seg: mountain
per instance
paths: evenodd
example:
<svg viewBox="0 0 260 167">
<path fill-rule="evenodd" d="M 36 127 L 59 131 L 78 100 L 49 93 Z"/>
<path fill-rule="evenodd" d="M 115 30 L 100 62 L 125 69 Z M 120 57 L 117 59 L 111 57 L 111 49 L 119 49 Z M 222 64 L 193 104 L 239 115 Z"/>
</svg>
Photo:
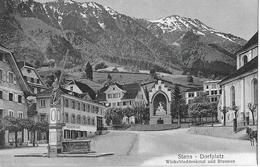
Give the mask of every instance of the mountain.
<svg viewBox="0 0 260 167">
<path fill-rule="evenodd" d="M 246 40 L 236 36 L 218 31 L 201 22 L 201 21 L 197 19 L 193 19 L 176 15 L 172 15 L 167 17 L 156 20 L 150 20 L 138 19 L 138 22 L 149 29 L 156 37 L 165 41 L 170 45 L 176 46 L 179 51 L 179 56 L 180 56 L 184 66 L 183 68 L 195 74 L 199 71 L 212 74 L 216 73 L 220 73 L 224 74 L 234 70 L 235 62 L 235 58 L 234 53 L 242 47 L 246 42 Z"/>
<path fill-rule="evenodd" d="M 228 73 L 234 69 L 235 61 L 233 53 L 245 43 L 245 40 L 232 35 L 219 32 L 209 27 L 198 20 L 194 20 L 178 16 L 172 16 L 154 21 L 132 18 L 107 7 L 94 2 L 77 2 L 70 0 L 58 0 L 51 2 L 41 3 L 30 0 L 2 0 L 0 3 L 0 43 L 14 50 L 17 59 L 24 59 L 42 64 L 53 59 L 60 65 L 63 64 L 65 54 L 67 49 L 69 50 L 69 56 L 66 68 L 71 68 L 79 65 L 83 65 L 88 61 L 95 63 L 102 61 L 109 62 L 137 69 L 146 69 L 155 68 L 160 71 L 203 71 L 206 75 L 208 67 L 211 69 L 210 73 L 223 75 Z M 216 66 L 216 70 L 211 68 Z"/>
</svg>

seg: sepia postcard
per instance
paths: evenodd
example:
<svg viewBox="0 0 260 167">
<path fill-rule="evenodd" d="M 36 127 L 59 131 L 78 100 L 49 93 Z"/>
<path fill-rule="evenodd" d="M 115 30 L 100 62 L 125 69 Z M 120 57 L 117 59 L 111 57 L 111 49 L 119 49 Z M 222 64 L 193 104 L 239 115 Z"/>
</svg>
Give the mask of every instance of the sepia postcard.
<svg viewBox="0 0 260 167">
<path fill-rule="evenodd" d="M 258 166 L 258 24 L 259 4 L 258 0 L 0 0 L 0 167 L 63 167 L 110 166 Z"/>
</svg>

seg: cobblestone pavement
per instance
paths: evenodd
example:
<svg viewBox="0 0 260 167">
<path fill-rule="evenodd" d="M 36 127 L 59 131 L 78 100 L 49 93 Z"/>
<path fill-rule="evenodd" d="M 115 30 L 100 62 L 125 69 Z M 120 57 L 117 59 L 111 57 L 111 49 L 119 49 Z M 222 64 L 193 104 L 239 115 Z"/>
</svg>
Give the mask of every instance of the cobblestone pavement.
<svg viewBox="0 0 260 167">
<path fill-rule="evenodd" d="M 251 164 L 255 164 L 255 153 L 256 147 L 251 147 L 248 140 L 236 140 L 189 134 L 186 129 L 180 129 L 176 130 L 151 132 L 146 132 L 112 131 L 108 134 L 96 137 L 92 139 L 92 149 L 98 152 L 114 152 L 115 155 L 95 158 L 57 158 L 51 159 L 47 158 L 31 157 L 22 158 L 12 156 L 16 154 L 42 153 L 47 152 L 46 146 L 11 149 L 4 149 L 0 150 L 0 167 L 11 166 L 32 167 L 43 166 L 41 167 L 54 166 L 64 166 L 62 167 L 71 166 L 69 167 L 78 166 L 121 166 L 126 165 L 130 166 L 151 165 L 166 165 L 165 160 L 176 159 L 178 154 L 184 154 L 184 155 L 192 153 L 192 155 L 198 154 L 215 153 L 217 154 L 222 153 L 226 157 L 236 159 L 236 163 L 246 164 L 240 160 L 243 159 Z"/>
</svg>

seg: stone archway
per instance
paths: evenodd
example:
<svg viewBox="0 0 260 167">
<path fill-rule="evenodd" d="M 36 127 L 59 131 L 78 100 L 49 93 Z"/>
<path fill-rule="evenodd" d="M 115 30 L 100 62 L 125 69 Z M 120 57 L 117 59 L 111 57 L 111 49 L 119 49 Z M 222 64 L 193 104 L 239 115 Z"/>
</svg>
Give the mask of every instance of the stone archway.
<svg viewBox="0 0 260 167">
<path fill-rule="evenodd" d="M 171 104 L 171 97 L 172 95 L 171 90 L 166 87 L 164 83 L 160 82 L 162 81 L 160 79 L 154 86 L 150 92 L 149 93 L 150 114 L 150 124 L 171 124 L 171 114 L 170 110 Z"/>
</svg>

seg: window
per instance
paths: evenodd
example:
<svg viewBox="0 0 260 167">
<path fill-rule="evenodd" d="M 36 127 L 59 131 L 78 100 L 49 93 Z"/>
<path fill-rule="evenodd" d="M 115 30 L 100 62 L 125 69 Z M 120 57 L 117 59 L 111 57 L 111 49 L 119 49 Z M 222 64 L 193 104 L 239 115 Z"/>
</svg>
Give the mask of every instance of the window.
<svg viewBox="0 0 260 167">
<path fill-rule="evenodd" d="M 18 95 L 18 103 L 22 103 L 22 96 L 20 95 Z"/>
<path fill-rule="evenodd" d="M 69 107 L 69 103 L 68 99 L 65 99 L 64 103 L 65 101 L 65 107 L 69 108 L 67 107 Z"/>
<path fill-rule="evenodd" d="M 75 109 L 75 101 L 72 101 L 72 108 Z"/>
<path fill-rule="evenodd" d="M 86 116 L 83 116 L 83 122 L 81 123 L 86 124 L 87 124 Z"/>
<path fill-rule="evenodd" d="M 31 73 L 31 69 L 27 69 L 27 72 L 30 73 Z"/>
<path fill-rule="evenodd" d="M 215 91 L 211 91 L 211 95 L 217 95 L 217 90 L 213 90 Z"/>
<path fill-rule="evenodd" d="M 45 107 L 46 105 L 45 100 L 40 100 L 40 107 Z"/>
<path fill-rule="evenodd" d="M 126 104 L 125 100 L 123 103 L 123 106 L 127 105 Z"/>
<path fill-rule="evenodd" d="M 209 85 L 206 85 L 206 89 L 209 89 Z"/>
<path fill-rule="evenodd" d="M 81 124 L 81 118 L 79 114 L 77 117 L 77 124 Z"/>
<path fill-rule="evenodd" d="M 112 103 L 112 106 L 115 107 L 116 105 L 116 103 Z"/>
<path fill-rule="evenodd" d="M 90 117 L 88 117 L 87 120 L 87 124 L 90 125 Z"/>
<path fill-rule="evenodd" d="M 257 79 L 253 79 L 252 83 L 253 91 L 252 93 L 253 97 L 253 104 L 257 105 L 258 103 L 258 84 Z"/>
<path fill-rule="evenodd" d="M 14 112 L 10 110 L 9 109 L 8 115 L 9 117 L 13 117 L 14 116 Z"/>
<path fill-rule="evenodd" d="M 13 94 L 11 93 L 9 93 L 9 101 L 13 101 Z"/>
<path fill-rule="evenodd" d="M 112 94 L 108 94 L 108 98 L 112 98 Z"/>
<path fill-rule="evenodd" d="M 83 111 L 86 111 L 86 106 L 83 102 L 82 107 L 83 105 Z"/>
<path fill-rule="evenodd" d="M 0 52 L 0 61 L 3 61 L 4 57 L 4 54 Z"/>
<path fill-rule="evenodd" d="M 206 91 L 206 95 L 209 95 L 209 91 Z"/>
<path fill-rule="evenodd" d="M 18 116 L 19 118 L 23 118 L 23 112 L 18 112 Z"/>
<path fill-rule="evenodd" d="M 243 57 L 243 65 L 245 65 L 248 61 L 248 59 L 246 55 Z"/>
<path fill-rule="evenodd" d="M 41 114 L 40 117 L 40 121 L 42 122 L 46 121 L 46 114 Z"/>
<path fill-rule="evenodd" d="M 189 91 L 188 96 L 189 97 L 194 97 L 194 93 L 192 92 L 191 94 Z"/>
<path fill-rule="evenodd" d="M 0 99 L 3 99 L 3 93 L 4 92 L 0 91 Z"/>
<path fill-rule="evenodd" d="M 216 84 L 212 84 L 212 89 L 216 89 L 217 87 L 217 85 Z"/>
<path fill-rule="evenodd" d="M 220 96 L 222 94 L 222 90 L 220 88 L 219 92 Z"/>
<path fill-rule="evenodd" d="M 34 78 L 32 78 L 31 77 L 30 82 L 34 83 Z"/>
<path fill-rule="evenodd" d="M 3 71 L 4 70 L 0 69 L 0 80 L 3 80 Z"/>
<path fill-rule="evenodd" d="M 75 116 L 76 115 L 72 114 L 71 121 L 71 123 L 75 123 Z"/>
<path fill-rule="evenodd" d="M 78 102 L 78 110 L 80 110 L 80 102 Z"/>
<path fill-rule="evenodd" d="M 14 76 L 12 72 L 9 72 L 9 83 L 14 83 Z"/>
<path fill-rule="evenodd" d="M 67 113 L 65 113 L 65 122 L 68 123 L 69 121 L 69 114 Z"/>
<path fill-rule="evenodd" d="M 92 118 L 92 125 L 95 125 L 95 118 Z"/>
<path fill-rule="evenodd" d="M 37 78 L 36 81 L 39 85 L 40 81 L 39 78 L 38 80 Z"/>
<path fill-rule="evenodd" d="M 70 86 L 70 91 L 73 91 L 73 86 Z"/>
<path fill-rule="evenodd" d="M 211 102 L 216 102 L 217 101 L 217 97 L 212 97 L 211 100 Z"/>
<path fill-rule="evenodd" d="M 230 95 L 231 99 L 231 106 L 234 106 L 235 104 L 235 88 L 233 85 L 230 90 L 231 97 Z"/>
</svg>

